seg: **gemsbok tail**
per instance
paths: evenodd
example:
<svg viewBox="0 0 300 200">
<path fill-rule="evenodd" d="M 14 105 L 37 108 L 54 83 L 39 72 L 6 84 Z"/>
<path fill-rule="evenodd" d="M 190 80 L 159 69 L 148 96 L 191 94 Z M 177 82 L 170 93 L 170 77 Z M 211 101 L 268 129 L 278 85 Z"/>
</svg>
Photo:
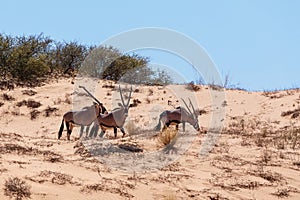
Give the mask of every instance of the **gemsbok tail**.
<svg viewBox="0 0 300 200">
<path fill-rule="evenodd" d="M 162 114 L 160 114 L 158 122 L 159 123 L 155 126 L 154 131 L 160 131 L 161 127 L 161 120 Z"/>
<path fill-rule="evenodd" d="M 61 138 L 64 127 L 64 119 L 63 119 L 58 133 L 58 139 L 60 139 Z"/>
</svg>

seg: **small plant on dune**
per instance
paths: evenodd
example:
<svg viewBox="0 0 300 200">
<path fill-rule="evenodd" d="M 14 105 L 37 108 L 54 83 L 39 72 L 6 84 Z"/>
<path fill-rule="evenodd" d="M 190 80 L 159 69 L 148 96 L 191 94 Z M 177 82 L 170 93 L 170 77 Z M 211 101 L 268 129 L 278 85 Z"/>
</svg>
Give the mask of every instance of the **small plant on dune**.
<svg viewBox="0 0 300 200">
<path fill-rule="evenodd" d="M 16 99 L 10 95 L 9 95 L 5 93 L 3 93 L 2 96 L 3 100 L 9 101 L 13 101 Z"/>
<path fill-rule="evenodd" d="M 68 104 L 71 104 L 72 102 L 71 98 L 71 94 L 66 93 L 65 95 L 65 99 L 64 102 Z"/>
<path fill-rule="evenodd" d="M 39 111 L 35 109 L 31 111 L 30 114 L 30 119 L 33 120 L 37 118 L 40 113 L 40 111 Z"/>
<path fill-rule="evenodd" d="M 22 93 L 23 95 L 34 96 L 36 93 L 37 95 L 37 92 L 32 90 L 23 90 Z"/>
<path fill-rule="evenodd" d="M 153 89 L 150 88 L 149 90 L 149 94 L 147 95 L 152 96 L 154 92 Z"/>
<path fill-rule="evenodd" d="M 5 104 L 3 102 L 0 102 L 0 107 L 1 107 Z"/>
<path fill-rule="evenodd" d="M 285 111 L 287 112 L 282 112 L 281 115 L 282 117 L 289 116 L 290 115 L 292 119 L 293 119 L 297 118 L 300 114 L 300 108 L 298 108 L 294 110 Z"/>
<path fill-rule="evenodd" d="M 13 177 L 15 178 L 9 178 L 9 179 L 5 181 L 4 188 L 4 193 L 5 195 L 10 197 L 11 198 L 15 197 L 16 200 L 20 200 L 24 197 L 26 198 L 30 198 L 31 194 L 30 188 L 31 188 L 26 182 L 22 180 L 17 177 Z"/>
<path fill-rule="evenodd" d="M 149 104 L 151 103 L 151 100 L 148 96 L 146 99 L 146 103 Z"/>
<path fill-rule="evenodd" d="M 25 106 L 27 106 L 29 108 L 37 108 L 41 106 L 42 104 L 39 102 L 37 102 L 31 99 L 27 100 L 25 100 L 21 101 L 16 104 L 18 107 Z"/>
<path fill-rule="evenodd" d="M 269 149 L 264 149 L 262 152 L 261 157 L 261 161 L 265 164 L 269 163 L 271 161 L 272 155 L 272 151 L 268 150 Z"/>
<path fill-rule="evenodd" d="M 158 138 L 159 142 L 165 146 L 171 144 L 169 143 L 173 143 L 176 141 L 174 141 L 178 133 L 178 131 L 174 129 L 168 128 L 165 129 L 159 133 Z"/>
<path fill-rule="evenodd" d="M 48 106 L 44 111 L 45 112 L 44 115 L 46 117 L 50 117 L 52 114 L 53 113 L 57 111 L 58 109 L 57 108 Z"/>
<path fill-rule="evenodd" d="M 186 85 L 186 89 L 197 92 L 198 91 L 202 88 L 201 87 L 193 83 L 195 82 L 192 81 Z"/>
<path fill-rule="evenodd" d="M 130 104 L 130 107 L 137 107 L 139 103 L 140 105 L 141 101 L 138 99 L 134 99 L 132 104 Z"/>
</svg>

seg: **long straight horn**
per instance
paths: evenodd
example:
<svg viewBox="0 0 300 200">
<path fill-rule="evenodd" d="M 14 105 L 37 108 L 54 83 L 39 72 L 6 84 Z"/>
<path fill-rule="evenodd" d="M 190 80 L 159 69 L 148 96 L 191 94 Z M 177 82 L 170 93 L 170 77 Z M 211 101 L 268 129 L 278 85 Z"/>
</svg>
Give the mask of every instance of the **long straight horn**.
<svg viewBox="0 0 300 200">
<path fill-rule="evenodd" d="M 85 90 L 88 95 L 92 98 L 100 105 L 103 104 L 95 97 L 83 86 L 79 86 L 79 88 L 81 88 Z"/>
<path fill-rule="evenodd" d="M 190 98 L 189 97 L 189 101 L 194 113 L 194 117 L 197 118 L 197 116 L 193 105 Z"/>
<path fill-rule="evenodd" d="M 130 93 L 129 94 L 128 101 L 126 106 L 128 107 L 129 105 L 130 100 L 132 92 L 133 88 L 132 90 L 132 84 L 131 86 Z"/>
<path fill-rule="evenodd" d="M 189 107 L 183 98 L 181 98 L 185 105 L 188 110 L 192 116 L 194 116 Z"/>
<path fill-rule="evenodd" d="M 125 105 L 122 93 L 120 86 L 119 84 L 119 90 L 122 103 L 122 104 L 125 108 Z"/>
</svg>

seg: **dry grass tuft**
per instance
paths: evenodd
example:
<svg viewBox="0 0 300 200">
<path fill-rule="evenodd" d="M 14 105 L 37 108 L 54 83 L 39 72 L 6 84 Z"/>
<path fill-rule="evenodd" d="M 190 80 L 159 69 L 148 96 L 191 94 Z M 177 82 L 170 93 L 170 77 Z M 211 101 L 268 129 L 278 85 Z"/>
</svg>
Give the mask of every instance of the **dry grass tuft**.
<svg viewBox="0 0 300 200">
<path fill-rule="evenodd" d="M 40 111 L 39 111 L 35 109 L 31 111 L 30 114 L 30 119 L 33 120 L 37 118 L 40 113 Z"/>
<path fill-rule="evenodd" d="M 30 198 L 31 194 L 31 190 L 30 192 L 31 187 L 26 182 L 22 180 L 17 177 L 13 177 L 15 178 L 9 178 L 9 179 L 5 181 L 4 188 L 4 193 L 5 195 L 10 197 L 11 198 L 15 197 L 16 200 L 20 200 L 24 197 L 26 198 Z"/>
<path fill-rule="evenodd" d="M 150 88 L 148 92 L 148 96 L 152 96 L 154 92 L 152 88 Z"/>
<path fill-rule="evenodd" d="M 25 106 L 27 106 L 29 108 L 37 108 L 41 106 L 42 104 L 39 102 L 37 102 L 31 99 L 27 100 L 25 100 L 21 101 L 16 104 L 18 107 Z"/>
<path fill-rule="evenodd" d="M 8 94 L 4 93 L 2 95 L 3 100 L 8 101 L 14 101 L 15 99 L 15 98 Z"/>
<path fill-rule="evenodd" d="M 297 109 L 289 111 L 283 112 L 281 114 L 282 117 L 289 116 L 290 115 L 292 119 L 294 119 L 298 117 L 299 117 L 300 113 L 300 108 L 297 108 Z"/>
<path fill-rule="evenodd" d="M 32 90 L 23 90 L 22 93 L 24 95 L 33 96 L 37 94 L 37 92 Z"/>
<path fill-rule="evenodd" d="M 48 106 L 44 111 L 45 112 L 44 116 L 47 117 L 49 117 L 58 110 L 57 108 Z"/>
<path fill-rule="evenodd" d="M 64 102 L 68 104 L 71 104 L 72 102 L 71 98 L 71 94 L 66 93 L 65 95 L 65 99 Z"/>
<path fill-rule="evenodd" d="M 186 85 L 186 89 L 197 92 L 198 91 L 202 88 L 201 87 L 197 85 L 195 85 L 193 81 L 191 82 Z"/>
<path fill-rule="evenodd" d="M 174 129 L 168 128 L 165 129 L 159 133 L 158 138 L 159 142 L 164 145 L 166 146 L 167 145 L 171 143 L 172 142 L 173 144 L 173 141 L 177 135 L 178 133 L 178 131 Z"/>
<path fill-rule="evenodd" d="M 133 103 L 128 106 L 131 107 L 137 107 L 139 103 L 140 105 L 142 102 L 138 99 L 133 99 Z"/>
</svg>

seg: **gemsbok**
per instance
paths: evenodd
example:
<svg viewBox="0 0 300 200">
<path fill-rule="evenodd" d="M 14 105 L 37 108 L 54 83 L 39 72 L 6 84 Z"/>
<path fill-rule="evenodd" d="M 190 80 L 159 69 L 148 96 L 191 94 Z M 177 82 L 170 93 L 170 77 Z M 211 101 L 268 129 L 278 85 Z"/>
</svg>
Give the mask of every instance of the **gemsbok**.
<svg viewBox="0 0 300 200">
<path fill-rule="evenodd" d="M 182 100 L 187 108 L 189 110 L 188 111 L 183 107 L 180 106 L 173 110 L 167 110 L 162 112 L 159 117 L 159 121 L 156 127 L 155 128 L 156 131 L 159 131 L 161 128 L 161 123 L 163 124 L 163 128 L 162 130 L 166 129 L 170 125 L 176 125 L 176 129 L 178 130 L 178 126 L 181 122 L 183 126 L 183 132 L 185 132 L 185 123 L 187 122 L 193 126 L 195 130 L 200 131 L 199 122 L 198 123 L 198 118 L 193 105 L 190 99 L 189 100 L 190 105 L 192 108 L 193 112 L 192 113 L 186 102 L 185 102 L 183 98 Z"/>
<path fill-rule="evenodd" d="M 119 128 L 123 134 L 122 138 L 123 137 L 124 137 L 126 133 L 123 127 L 126 119 L 128 115 L 129 105 L 130 100 L 132 93 L 132 85 L 128 97 L 127 104 L 124 103 L 124 98 L 119 84 L 120 97 L 121 97 L 122 104 L 118 104 L 120 105 L 120 107 L 115 109 L 111 112 L 107 114 L 100 114 L 97 118 L 98 123 L 94 123 L 94 126 L 91 131 L 91 134 L 96 136 L 100 125 L 102 131 L 101 132 L 100 136 L 102 137 L 105 133 L 107 128 L 113 128 L 115 139 L 117 136 L 117 128 Z"/>
<path fill-rule="evenodd" d="M 108 111 L 106 109 L 101 102 L 97 99 L 88 91 L 87 91 L 85 87 L 81 86 L 79 86 L 79 88 L 83 88 L 97 103 L 93 103 L 93 105 L 85 107 L 81 110 L 77 111 L 69 111 L 63 115 L 63 117 L 61 125 L 58 134 L 58 139 L 60 139 L 61 138 L 64 127 L 64 123 L 66 124 L 67 130 L 67 139 L 70 140 L 70 136 L 72 132 L 74 125 L 78 125 L 81 126 L 80 132 L 80 136 L 82 136 L 84 128 L 84 125 L 88 127 L 86 131 L 88 132 L 89 131 L 89 127 L 100 114 Z"/>
</svg>

